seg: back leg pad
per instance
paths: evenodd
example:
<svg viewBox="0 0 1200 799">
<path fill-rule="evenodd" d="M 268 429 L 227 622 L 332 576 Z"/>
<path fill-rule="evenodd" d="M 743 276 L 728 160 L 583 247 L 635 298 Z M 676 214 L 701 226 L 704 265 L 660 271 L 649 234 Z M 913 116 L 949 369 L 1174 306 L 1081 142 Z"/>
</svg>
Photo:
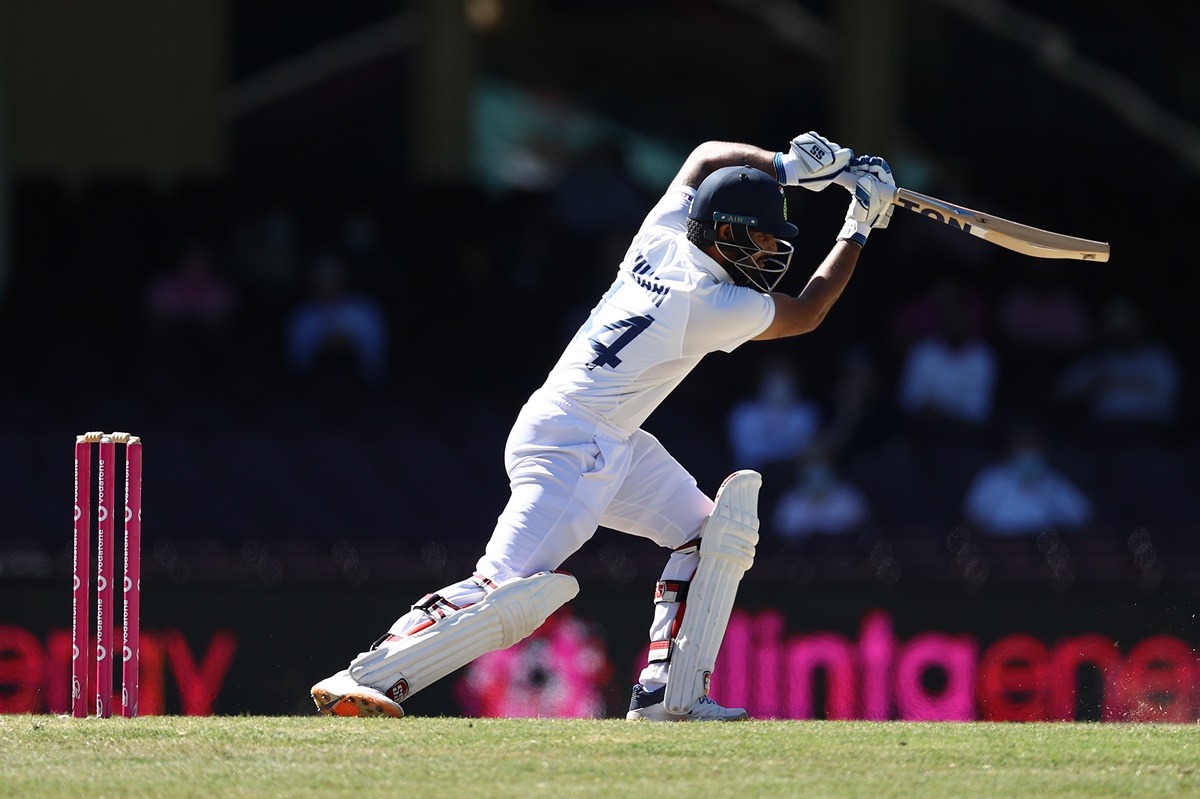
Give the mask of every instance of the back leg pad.
<svg viewBox="0 0 1200 799">
<path fill-rule="evenodd" d="M 734 603 L 740 580 L 753 563 L 758 539 L 759 520 L 757 514 L 758 494 L 762 483 L 761 474 L 751 470 L 742 470 L 729 476 L 718 491 L 714 507 L 701 532 L 698 568 L 690 584 L 685 612 L 669 655 L 670 662 L 664 702 L 668 712 L 679 714 L 689 713 L 695 702 L 708 693 L 709 681 Z"/>
</svg>

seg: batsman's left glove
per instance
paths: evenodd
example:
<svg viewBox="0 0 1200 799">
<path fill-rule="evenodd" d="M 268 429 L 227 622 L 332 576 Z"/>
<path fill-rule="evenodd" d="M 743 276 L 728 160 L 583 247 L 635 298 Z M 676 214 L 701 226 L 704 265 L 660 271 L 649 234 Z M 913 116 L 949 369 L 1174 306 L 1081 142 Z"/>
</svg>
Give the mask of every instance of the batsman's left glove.
<svg viewBox="0 0 1200 799">
<path fill-rule="evenodd" d="M 776 153 L 775 164 L 777 178 L 783 185 L 799 185 L 813 191 L 822 191 L 847 167 L 854 155 L 853 150 L 842 147 L 812 131 L 792 139 L 788 153 Z"/>
</svg>

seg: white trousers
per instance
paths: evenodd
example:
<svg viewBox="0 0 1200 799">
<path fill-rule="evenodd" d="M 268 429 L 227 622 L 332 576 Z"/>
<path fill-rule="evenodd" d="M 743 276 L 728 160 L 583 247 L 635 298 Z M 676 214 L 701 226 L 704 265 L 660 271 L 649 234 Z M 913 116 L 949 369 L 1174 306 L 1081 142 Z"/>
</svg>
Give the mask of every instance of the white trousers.
<svg viewBox="0 0 1200 799">
<path fill-rule="evenodd" d="M 558 568 L 587 542 L 600 526 L 649 539 L 672 551 L 698 539 L 701 527 L 714 502 L 698 488 L 695 480 L 666 450 L 655 437 L 641 430 L 627 432 L 568 400 L 538 393 L 521 409 L 506 444 L 506 468 L 510 478 L 511 496 L 476 567 L 477 573 L 497 583 Z M 672 552 L 662 574 L 662 580 L 688 580 L 699 563 L 693 546 L 685 552 Z M 668 640 L 679 611 L 678 602 L 658 602 L 651 627 L 650 641 Z M 455 606 L 462 607 L 480 600 L 485 592 L 475 580 L 466 580 L 436 592 Z M 656 662 L 643 671 L 640 682 L 652 689 L 666 683 L 666 664 Z M 424 611 L 415 610 L 398 620 L 391 632 L 402 635 L 428 619 Z"/>
<path fill-rule="evenodd" d="M 695 540 L 714 502 L 697 488 L 695 479 L 670 455 L 655 437 L 641 430 L 628 433 L 566 400 L 536 395 L 519 413 L 506 445 L 506 466 L 510 479 L 511 497 L 477 566 L 478 572 L 497 581 L 557 568 L 594 535 L 598 525 L 646 538 L 673 550 Z"/>
</svg>

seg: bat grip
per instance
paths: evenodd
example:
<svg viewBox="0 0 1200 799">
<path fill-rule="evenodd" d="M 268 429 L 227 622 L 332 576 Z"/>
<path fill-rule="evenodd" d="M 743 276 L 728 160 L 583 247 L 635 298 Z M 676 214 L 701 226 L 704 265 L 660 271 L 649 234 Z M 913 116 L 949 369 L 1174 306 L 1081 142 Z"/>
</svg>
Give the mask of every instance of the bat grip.
<svg viewBox="0 0 1200 799">
<path fill-rule="evenodd" d="M 857 184 L 858 178 L 848 170 L 844 170 L 832 181 L 847 189 L 853 195 Z M 892 204 L 901 205 L 900 200 L 900 194 L 906 190 L 897 187 L 895 196 L 893 197 Z"/>
</svg>

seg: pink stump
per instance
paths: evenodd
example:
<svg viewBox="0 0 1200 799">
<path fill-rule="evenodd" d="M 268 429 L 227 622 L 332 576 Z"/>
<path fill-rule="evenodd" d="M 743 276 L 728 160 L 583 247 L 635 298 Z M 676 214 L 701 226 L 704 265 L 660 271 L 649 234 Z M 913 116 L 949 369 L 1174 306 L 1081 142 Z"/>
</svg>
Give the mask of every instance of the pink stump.
<svg viewBox="0 0 1200 799">
<path fill-rule="evenodd" d="M 107 435 L 100 442 L 97 476 L 98 522 L 97 556 L 96 669 L 96 716 L 109 719 L 112 712 L 113 684 L 112 644 L 115 621 L 113 615 L 114 591 L 115 527 L 115 506 L 111 482 L 114 474 L 115 444 Z"/>
<path fill-rule="evenodd" d="M 73 717 L 80 718 L 88 716 L 88 663 L 89 641 L 90 557 L 91 445 L 80 436 L 75 443 L 75 488 L 73 556 L 72 629 L 71 704 Z"/>
<path fill-rule="evenodd" d="M 122 715 L 127 718 L 136 717 L 138 708 L 139 671 L 140 659 L 140 569 L 141 547 L 142 475 L 142 446 L 139 440 L 132 438 L 126 447 L 126 468 L 123 595 L 124 601 L 122 686 Z"/>
</svg>

